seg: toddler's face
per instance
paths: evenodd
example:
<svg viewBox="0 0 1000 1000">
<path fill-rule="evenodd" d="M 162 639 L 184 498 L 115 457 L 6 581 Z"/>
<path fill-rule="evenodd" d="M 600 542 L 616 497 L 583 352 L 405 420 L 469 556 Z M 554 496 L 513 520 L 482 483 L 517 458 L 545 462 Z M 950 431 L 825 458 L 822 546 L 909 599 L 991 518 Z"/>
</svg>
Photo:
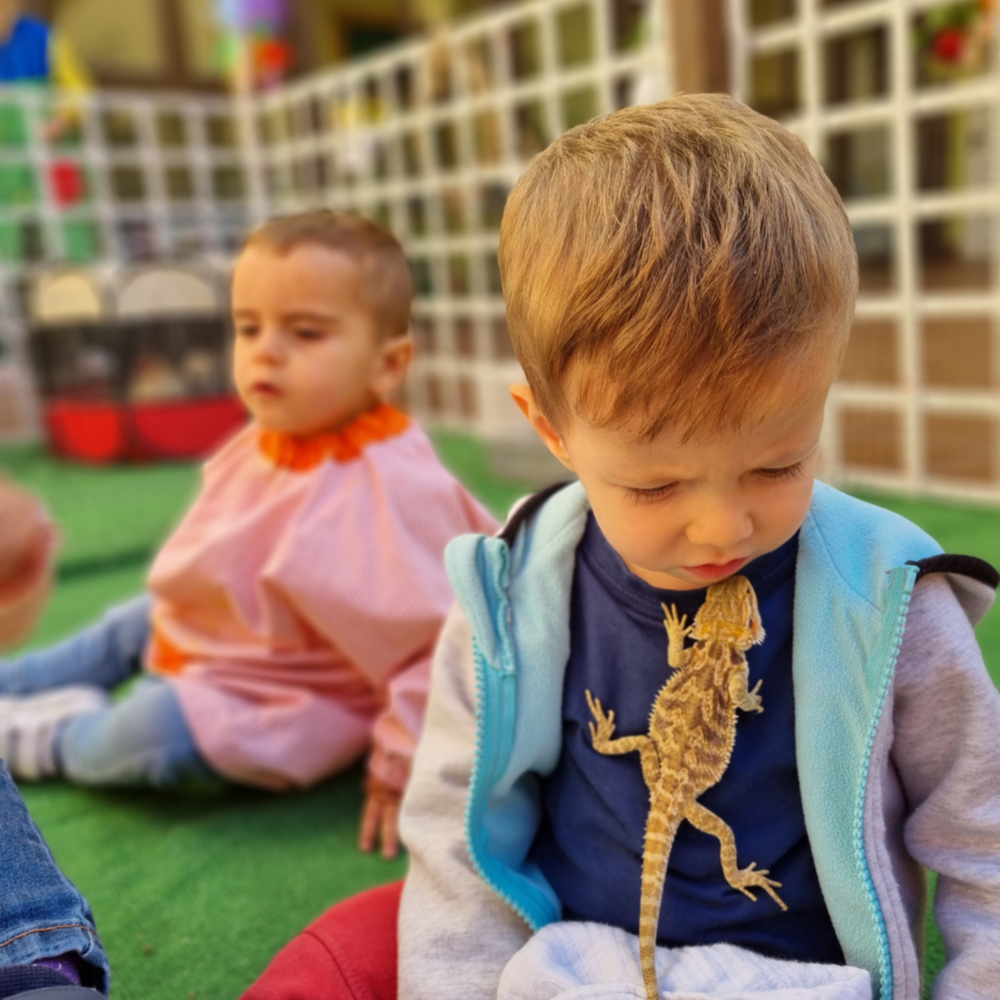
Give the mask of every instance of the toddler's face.
<svg viewBox="0 0 1000 1000">
<path fill-rule="evenodd" d="M 266 429 L 305 436 L 319 431 L 338 428 L 376 403 L 400 381 L 409 359 L 409 343 L 406 337 L 380 342 L 376 322 L 364 297 L 361 270 L 352 258 L 336 250 L 313 244 L 302 244 L 281 255 L 265 247 L 251 246 L 240 256 L 234 272 L 232 302 L 235 331 L 234 378 L 238 392 L 255 419 Z"/>
<path fill-rule="evenodd" d="M 515 398 L 552 452 L 581 479 L 602 532 L 633 573 L 656 587 L 676 590 L 696 589 L 737 573 L 749 561 L 775 549 L 793 536 L 806 516 L 811 499 L 821 427 L 830 378 L 824 375 L 804 384 L 792 385 L 764 420 L 739 432 L 683 441 L 668 430 L 651 441 L 637 441 L 635 427 L 596 428 L 576 416 L 560 436 L 539 412 L 527 386 L 514 386 Z"/>
</svg>

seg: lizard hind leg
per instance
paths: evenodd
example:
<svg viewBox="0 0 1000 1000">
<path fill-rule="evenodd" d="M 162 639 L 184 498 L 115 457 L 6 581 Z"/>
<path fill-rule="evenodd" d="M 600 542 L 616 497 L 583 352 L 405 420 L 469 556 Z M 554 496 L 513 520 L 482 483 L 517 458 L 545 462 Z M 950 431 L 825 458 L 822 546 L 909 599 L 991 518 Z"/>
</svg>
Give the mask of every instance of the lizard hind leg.
<svg viewBox="0 0 1000 1000">
<path fill-rule="evenodd" d="M 731 886 L 756 902 L 756 897 L 749 889 L 754 888 L 763 889 L 786 912 L 788 907 L 778 895 L 774 889 L 782 887 L 780 882 L 767 878 L 768 869 L 757 870 L 755 861 L 743 870 L 737 867 L 737 851 L 735 837 L 731 828 L 719 817 L 696 801 L 692 801 L 685 812 L 685 818 L 694 826 L 701 831 L 716 837 L 720 841 L 721 851 L 721 861 L 725 878 Z"/>
</svg>

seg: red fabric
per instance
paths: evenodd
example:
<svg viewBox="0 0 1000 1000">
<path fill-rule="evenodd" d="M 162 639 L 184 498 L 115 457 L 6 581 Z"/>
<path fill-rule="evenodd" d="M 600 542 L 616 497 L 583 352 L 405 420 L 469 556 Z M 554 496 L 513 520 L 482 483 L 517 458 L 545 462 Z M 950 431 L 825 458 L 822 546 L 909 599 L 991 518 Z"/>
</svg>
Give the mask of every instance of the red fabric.
<svg viewBox="0 0 1000 1000">
<path fill-rule="evenodd" d="M 397 921 L 402 881 L 363 893 L 334 906 L 279 952 L 259 979 L 250 987 L 240 1000 L 397 1000 Z"/>
</svg>

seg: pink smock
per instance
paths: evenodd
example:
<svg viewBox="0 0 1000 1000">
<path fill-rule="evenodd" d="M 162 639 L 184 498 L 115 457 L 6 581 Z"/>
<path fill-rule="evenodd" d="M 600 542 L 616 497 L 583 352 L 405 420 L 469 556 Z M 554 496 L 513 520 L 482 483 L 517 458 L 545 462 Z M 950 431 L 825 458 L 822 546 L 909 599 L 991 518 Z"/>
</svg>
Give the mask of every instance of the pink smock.
<svg viewBox="0 0 1000 1000">
<path fill-rule="evenodd" d="M 403 789 L 425 711 L 432 649 L 452 597 L 442 555 L 450 539 L 465 532 L 494 532 L 497 523 L 440 464 L 424 434 L 397 411 L 383 404 L 340 431 L 300 440 L 249 425 L 205 465 L 201 494 L 153 563 L 149 577 L 153 633 L 145 665 L 173 685 L 199 751 L 214 769 L 233 781 L 275 789 L 306 787 L 348 766 L 370 748 L 369 773 L 393 787 Z"/>
</svg>

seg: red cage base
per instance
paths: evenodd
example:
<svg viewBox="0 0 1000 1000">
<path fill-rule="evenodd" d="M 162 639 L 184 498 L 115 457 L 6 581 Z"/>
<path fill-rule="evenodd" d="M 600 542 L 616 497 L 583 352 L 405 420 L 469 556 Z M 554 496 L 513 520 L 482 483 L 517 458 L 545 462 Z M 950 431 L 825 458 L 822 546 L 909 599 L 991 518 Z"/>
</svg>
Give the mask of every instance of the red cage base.
<svg viewBox="0 0 1000 1000">
<path fill-rule="evenodd" d="M 72 459 L 99 464 L 121 461 L 186 460 L 204 458 L 247 421 L 246 411 L 236 395 L 227 395 L 158 402 L 120 403 L 104 401 L 52 400 L 45 403 L 45 419 L 49 443 L 55 453 Z"/>
</svg>

